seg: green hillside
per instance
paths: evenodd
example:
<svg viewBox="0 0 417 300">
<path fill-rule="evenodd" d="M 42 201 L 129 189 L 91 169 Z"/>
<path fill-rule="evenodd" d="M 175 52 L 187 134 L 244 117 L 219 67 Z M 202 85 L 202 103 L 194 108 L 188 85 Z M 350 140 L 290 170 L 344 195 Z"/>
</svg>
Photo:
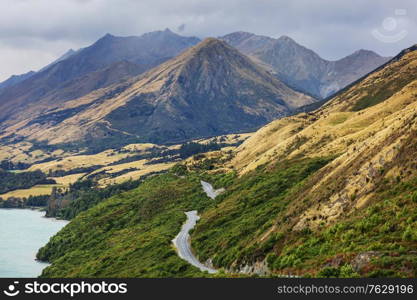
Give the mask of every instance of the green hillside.
<svg viewBox="0 0 417 300">
<path fill-rule="evenodd" d="M 171 240 L 176 236 L 186 218 L 184 211 L 196 209 L 200 211 L 209 204 L 209 200 L 200 188 L 198 179 L 192 177 L 183 179 L 171 174 L 155 176 L 143 183 L 139 188 L 113 197 L 80 214 L 67 226 L 52 239 L 37 255 L 39 259 L 51 261 L 52 265 L 43 271 L 42 277 L 165 277 L 188 276 L 205 276 L 197 270 L 179 258 L 171 244 Z"/>
</svg>

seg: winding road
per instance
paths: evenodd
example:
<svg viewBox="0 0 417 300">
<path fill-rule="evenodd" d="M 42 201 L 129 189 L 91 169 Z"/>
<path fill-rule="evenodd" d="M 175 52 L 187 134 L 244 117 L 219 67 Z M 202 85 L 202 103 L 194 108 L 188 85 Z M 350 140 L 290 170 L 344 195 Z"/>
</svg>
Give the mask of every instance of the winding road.
<svg viewBox="0 0 417 300">
<path fill-rule="evenodd" d="M 199 220 L 199 216 L 197 215 L 197 211 L 189 211 L 184 213 L 187 215 L 187 222 L 183 225 L 181 230 L 178 234 L 173 241 L 174 244 L 177 249 L 178 253 L 180 257 L 194 266 L 198 268 L 202 271 L 206 271 L 210 273 L 216 273 L 216 270 L 208 267 L 201 263 L 195 256 L 192 252 L 191 247 L 189 240 L 190 238 L 189 231 L 195 226 L 197 221 Z"/>
<path fill-rule="evenodd" d="M 198 268 L 202 271 L 206 271 L 211 274 L 216 273 L 216 270 L 205 265 L 199 261 L 197 257 L 195 257 L 191 248 L 189 231 L 194 228 L 197 222 L 200 218 L 198 215 L 196 210 L 185 212 L 187 217 L 187 221 L 183 225 L 181 230 L 178 234 L 172 241 L 178 253 L 178 256 L 186 261 L 192 265 Z M 214 199 L 221 193 L 226 189 L 221 189 L 215 190 L 211 184 L 204 181 L 200 181 L 203 189 L 209 198 Z M 277 276 L 284 278 L 300 278 L 300 276 L 294 275 L 286 275 L 282 274 Z"/>
<path fill-rule="evenodd" d="M 200 182 L 204 190 L 208 197 L 214 200 L 218 195 L 224 191 L 224 188 L 223 188 L 216 190 L 213 187 L 210 183 L 206 182 L 201 180 Z"/>
<path fill-rule="evenodd" d="M 205 265 L 198 260 L 193 253 L 191 248 L 189 231 L 195 227 L 196 223 L 200 218 L 198 215 L 196 210 L 192 211 L 185 212 L 187 217 L 187 221 L 183 225 L 181 230 L 178 234 L 173 240 L 173 243 L 177 250 L 179 257 L 180 257 L 189 263 L 198 268 L 202 271 L 206 271 L 212 274 L 218 271 Z M 215 190 L 210 183 L 202 181 L 201 180 L 201 184 L 207 196 L 213 199 L 221 193 L 224 189 Z"/>
</svg>

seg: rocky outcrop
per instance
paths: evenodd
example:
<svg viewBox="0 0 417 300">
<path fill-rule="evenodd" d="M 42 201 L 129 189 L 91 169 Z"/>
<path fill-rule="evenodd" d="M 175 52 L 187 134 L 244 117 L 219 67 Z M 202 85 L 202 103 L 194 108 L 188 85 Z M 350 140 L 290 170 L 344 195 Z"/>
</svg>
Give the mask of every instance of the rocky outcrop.
<svg viewBox="0 0 417 300">
<path fill-rule="evenodd" d="M 261 260 L 263 261 L 257 261 L 253 263 L 248 263 L 233 267 L 228 270 L 229 273 L 235 273 L 249 275 L 267 276 L 271 273 L 268 267 L 266 260 Z"/>
</svg>

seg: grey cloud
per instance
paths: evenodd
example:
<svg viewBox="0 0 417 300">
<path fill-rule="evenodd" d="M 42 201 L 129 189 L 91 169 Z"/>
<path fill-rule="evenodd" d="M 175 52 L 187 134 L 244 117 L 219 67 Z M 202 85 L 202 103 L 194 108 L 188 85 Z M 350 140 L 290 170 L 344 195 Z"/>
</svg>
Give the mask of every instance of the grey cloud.
<svg viewBox="0 0 417 300">
<path fill-rule="evenodd" d="M 138 35 L 149 31 L 163 29 L 168 27 L 184 35 L 193 35 L 201 37 L 217 36 L 240 30 L 271 36 L 289 35 L 300 43 L 312 49 L 327 59 L 337 59 L 361 48 L 370 49 L 384 55 L 392 55 L 417 42 L 416 22 L 417 18 L 417 2 L 413 0 L 347 1 L 321 0 L 183 0 L 116 0 L 1 0 L 0 8 L 0 81 L 12 74 L 25 72 L 42 66 L 63 53 L 69 48 L 79 48 L 90 44 L 106 33 L 117 35 Z M 390 36 L 405 30 L 407 33 L 406 37 L 395 43 L 387 43 L 376 38 L 371 34 L 374 29 L 383 35 Z M 398 20 L 395 30 L 387 30 L 382 23 L 388 17 Z M 406 9 L 407 16 L 395 16 L 395 9 Z"/>
</svg>

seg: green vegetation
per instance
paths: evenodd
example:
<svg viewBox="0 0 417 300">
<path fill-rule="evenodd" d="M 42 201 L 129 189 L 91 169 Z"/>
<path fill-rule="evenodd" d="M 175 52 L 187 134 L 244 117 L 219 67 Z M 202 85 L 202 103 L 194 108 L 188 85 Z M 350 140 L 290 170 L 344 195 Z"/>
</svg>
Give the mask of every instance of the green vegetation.
<svg viewBox="0 0 417 300">
<path fill-rule="evenodd" d="M 182 145 L 178 151 L 179 152 L 179 156 L 183 159 L 190 157 L 196 154 L 202 153 L 219 150 L 223 147 L 227 146 L 231 146 L 227 144 L 220 144 L 213 142 L 205 144 L 202 144 L 193 142 L 189 142 Z"/>
<path fill-rule="evenodd" d="M 114 195 L 119 194 L 125 191 L 131 190 L 135 188 L 140 184 L 140 180 L 134 181 L 129 181 L 119 184 L 115 184 L 102 188 L 97 187 L 95 182 L 90 179 L 79 181 L 69 186 L 69 189 L 63 192 L 54 191 L 50 198 L 50 203 L 47 212 L 47 216 L 60 218 L 69 220 L 73 218 L 81 212 L 90 208 L 102 201 L 109 198 Z M 58 207 L 55 205 L 51 204 L 51 202 L 70 203 L 64 207 Z"/>
<path fill-rule="evenodd" d="M 252 262 L 266 255 L 276 243 L 283 238 L 279 235 L 274 236 L 264 244 L 259 244 L 255 241 L 266 231 L 272 227 L 277 216 L 285 210 L 291 199 L 287 197 L 292 191 L 298 189 L 306 178 L 329 162 L 328 158 L 316 158 L 281 162 L 273 167 L 262 167 L 240 178 L 234 178 L 229 174 L 224 175 L 223 182 L 229 183 L 225 192 L 216 198 L 214 207 L 203 214 L 192 235 L 192 245 L 202 261 L 211 258 L 215 266 L 222 267 L 229 267 L 235 262 Z M 215 182 L 222 180 L 218 177 Z M 216 183 L 216 187 L 220 186 Z"/>
<path fill-rule="evenodd" d="M 417 277 L 417 207 L 417 178 L 408 181 L 386 180 L 382 182 L 367 208 L 359 210 L 330 226 L 323 226 L 313 230 L 293 231 L 289 214 L 294 206 L 295 195 L 303 191 L 316 171 L 326 165 L 333 158 L 308 158 L 281 162 L 273 166 L 263 166 L 241 177 L 237 177 L 235 173 L 206 173 L 204 168 L 189 170 L 182 165 L 175 166 L 170 173 L 149 178 L 133 190 L 115 195 L 80 213 L 37 254 L 39 259 L 51 261 L 52 265 L 44 270 L 43 277 L 161 277 L 206 276 L 177 256 L 171 242 L 185 220 L 184 211 L 198 210 L 201 219 L 191 234 L 193 249 L 202 262 L 211 259 L 216 268 L 229 270 L 235 266 L 265 260 L 273 274 L 298 274 L 302 276 L 335 277 Z M 217 188 L 226 186 L 226 191 L 214 200 L 205 197 L 199 182 L 200 178 L 209 181 Z"/>
<path fill-rule="evenodd" d="M 46 206 L 50 196 L 48 195 L 41 195 L 39 196 L 30 196 L 26 199 L 25 204 L 27 206 L 43 207 Z"/>
<path fill-rule="evenodd" d="M 254 257 L 252 241 L 269 226 L 279 211 L 283 210 L 288 202 L 284 197 L 288 192 L 298 186 L 304 179 L 327 163 L 330 159 L 310 159 L 297 161 L 286 162 L 272 170 L 263 168 L 239 179 L 234 173 L 207 174 L 204 170 L 188 172 L 182 165 L 175 166 L 170 173 L 149 178 L 133 190 L 115 195 L 97 204 L 88 210 L 80 213 L 44 247 L 38 253 L 38 259 L 51 261 L 52 265 L 44 270 L 42 277 L 149 277 L 206 276 L 177 256 L 172 246 L 171 241 L 179 231 L 185 219 L 184 211 L 197 210 L 204 217 L 193 236 L 193 245 L 202 258 L 210 256 L 214 253 L 201 254 L 203 250 L 216 252 L 215 265 L 224 266 L 239 257 Z M 227 192 L 220 196 L 214 202 L 205 195 L 200 184 L 200 179 L 209 180 L 216 187 L 227 186 Z M 62 210 L 62 217 L 67 212 L 77 212 L 76 207 L 82 204 L 92 205 L 94 202 L 75 200 L 68 211 Z M 207 217 L 214 213 L 219 213 L 223 216 Z M 268 240 L 270 246 L 275 240 Z M 277 241 L 282 237 L 274 236 Z M 238 199 L 244 195 L 245 199 Z M 204 238 L 209 233 L 209 238 Z"/>
<path fill-rule="evenodd" d="M 93 165 L 95 166 L 83 167 L 79 167 L 73 168 L 69 170 L 64 170 L 60 169 L 56 170 L 49 170 L 48 175 L 50 177 L 62 177 L 75 174 L 86 173 L 90 173 L 95 171 L 103 167 L 103 165 Z"/>
<path fill-rule="evenodd" d="M 7 170 L 21 170 L 29 168 L 30 166 L 29 164 L 23 163 L 22 162 L 14 163 L 10 161 L 6 160 L 2 160 L 1 162 L 0 160 L 0 169 Z"/>
<path fill-rule="evenodd" d="M 417 208 L 415 204 L 417 197 L 417 177 L 407 182 L 398 182 L 394 179 L 381 185 L 371 205 L 365 210 L 359 210 L 355 214 L 336 224 L 313 232 L 287 233 L 285 241 L 268 255 L 268 261 L 271 269 L 278 273 L 287 271 L 320 270 L 316 273 L 313 271 L 311 275 L 326 277 L 355 277 L 359 276 L 374 277 L 417 277 L 417 254 L 415 250 L 417 246 Z M 367 256 L 370 258 L 360 264 L 359 255 Z"/>
<path fill-rule="evenodd" d="M 134 190 L 120 194 L 98 204 L 87 211 L 81 213 L 68 225 L 55 236 L 50 241 L 45 247 L 41 248 L 37 256 L 39 259 L 51 261 L 52 265 L 43 271 L 42 277 L 167 277 L 190 276 L 207 276 L 178 257 L 172 245 L 171 241 L 179 231 L 186 218 L 184 212 L 195 209 L 201 212 L 212 203 L 205 195 L 202 190 L 197 176 L 190 174 L 185 178 L 181 178 L 171 173 L 149 178 Z"/>
<path fill-rule="evenodd" d="M 13 190 L 30 188 L 36 185 L 41 184 L 54 184 L 57 183 L 53 180 L 47 179 L 46 175 L 39 170 L 30 172 L 26 172 L 16 173 L 5 171 L 0 168 L 0 194 L 3 194 Z"/>
</svg>

